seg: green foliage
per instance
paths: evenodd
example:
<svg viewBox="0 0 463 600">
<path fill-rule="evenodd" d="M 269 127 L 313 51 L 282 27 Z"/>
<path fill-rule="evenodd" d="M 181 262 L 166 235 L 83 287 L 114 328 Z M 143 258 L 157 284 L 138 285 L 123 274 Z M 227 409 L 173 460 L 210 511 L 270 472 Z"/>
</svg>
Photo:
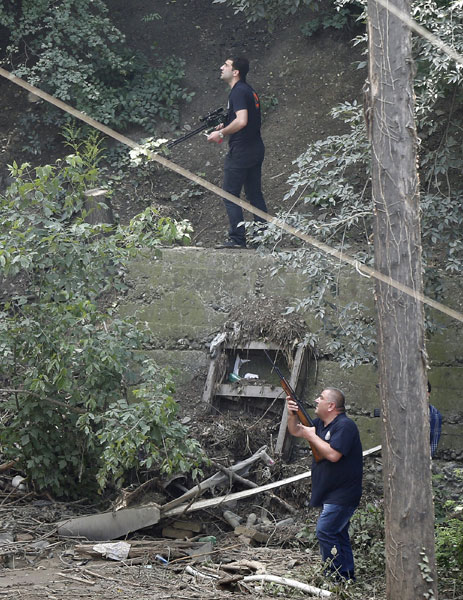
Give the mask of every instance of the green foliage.
<svg viewBox="0 0 463 600">
<path fill-rule="evenodd" d="M 305 153 L 295 161 L 298 169 L 289 179 L 291 187 L 284 200 L 294 198 L 292 213 L 280 215 L 291 225 L 341 251 L 350 250 L 361 263 L 372 263 L 371 222 L 372 209 L 368 195 L 368 183 L 364 182 L 368 166 L 368 146 L 360 106 L 355 102 L 345 103 L 332 110 L 332 115 L 343 120 L 350 129 L 349 133 L 330 137 L 310 145 Z M 375 361 L 375 335 L 373 322 L 361 302 L 352 302 L 342 305 L 339 300 L 343 282 L 337 261 L 314 247 L 305 246 L 292 250 L 278 250 L 278 245 L 285 239 L 281 231 L 269 226 L 262 238 L 263 242 L 271 243 L 276 249 L 275 253 L 280 265 L 288 265 L 306 275 L 306 286 L 303 297 L 294 300 L 287 312 L 309 310 L 321 322 L 324 339 L 311 333 L 310 344 L 316 344 L 319 350 L 341 362 L 346 367 Z"/>
<path fill-rule="evenodd" d="M 309 37 L 321 29 L 329 29 L 327 28 L 342 29 L 349 25 L 352 18 L 352 11 L 344 7 L 336 11 L 331 3 L 328 8 L 324 10 L 321 14 L 315 16 L 301 26 L 301 31 L 305 36 Z M 318 9 L 318 4 L 314 6 Z"/>
<path fill-rule="evenodd" d="M 243 13 L 247 18 L 248 22 L 255 22 L 262 19 L 266 21 L 270 32 L 274 29 L 277 21 L 286 16 L 294 14 L 302 8 L 309 8 L 313 16 L 300 27 L 303 35 L 310 36 L 320 29 L 326 29 L 332 27 L 336 29 L 341 29 L 350 25 L 358 16 L 359 11 L 357 3 L 345 2 L 341 8 L 334 3 L 317 0 L 212 0 L 216 3 L 224 3 L 232 6 L 235 13 Z"/>
<path fill-rule="evenodd" d="M 439 299 L 442 292 L 441 275 L 444 271 L 456 275 L 463 273 L 463 246 L 460 233 L 463 226 L 463 147 L 457 133 L 463 130 L 461 118 L 462 94 L 462 70 L 455 62 L 420 38 L 414 41 L 418 67 L 416 86 L 418 98 L 416 110 L 420 148 L 420 165 L 423 259 L 425 270 L 425 293 Z M 371 199 L 369 146 L 362 107 L 356 101 L 342 103 L 331 111 L 332 116 L 341 122 L 342 133 L 312 143 L 295 162 L 297 171 L 289 178 L 290 189 L 285 199 L 294 199 L 291 214 L 280 214 L 282 218 L 305 233 L 341 251 L 349 252 L 361 264 L 372 264 L 373 210 Z M 281 265 L 300 268 L 307 276 L 307 286 L 302 298 L 296 299 L 288 311 L 310 308 L 323 325 L 323 335 L 328 334 L 327 341 L 312 337 L 312 342 L 318 342 L 320 351 L 339 360 L 345 367 L 375 360 L 374 323 L 364 316 L 361 304 L 342 306 L 339 299 L 342 283 L 340 266 L 336 261 L 310 246 L 279 250 L 279 244 L 285 237 L 271 225 L 260 239 L 273 247 Z M 444 4 L 430 0 L 415 5 L 414 16 L 459 51 L 463 50 L 463 17 L 458 3 Z M 343 0 L 338 0 L 335 5 L 341 9 L 348 3 Z M 427 327 L 436 327 L 428 321 Z"/>
<path fill-rule="evenodd" d="M 448 577 L 449 572 L 461 578 L 463 571 L 463 521 L 461 517 L 462 506 L 459 506 L 460 518 L 451 518 L 445 526 L 441 526 L 437 529 L 436 550 L 436 559 L 439 567 L 444 570 Z"/>
<path fill-rule="evenodd" d="M 158 13 L 150 13 L 148 14 L 143 16 L 142 19 L 143 22 L 151 22 L 155 20 L 160 20 L 161 18 L 160 14 Z"/>
<path fill-rule="evenodd" d="M 57 97 L 105 124 L 122 129 L 134 124 L 153 130 L 157 119 L 164 119 L 174 122 L 178 121 L 178 104 L 182 101 L 189 101 L 191 97 L 180 84 L 183 73 L 183 61 L 171 57 L 158 69 L 152 68 L 144 55 L 127 50 L 124 36 L 111 22 L 105 2 L 101 0 L 64 0 L 58 3 L 48 0 L 38 0 L 16 3 L 3 0 L 0 4 L 0 23 L 10 32 L 6 53 L 15 74 L 26 79 L 30 83 Z M 35 110 L 40 110 L 41 118 L 48 124 L 60 125 L 65 118 L 58 110 L 40 103 Z M 33 113 L 22 126 L 29 130 L 37 121 L 37 114 Z M 38 153 L 37 140 L 30 148 L 34 153 Z"/>
<path fill-rule="evenodd" d="M 265 94 L 260 96 L 261 104 L 262 117 L 263 121 L 271 111 L 278 107 L 279 102 L 277 97 L 272 94 Z"/>
<path fill-rule="evenodd" d="M 460 589 L 463 584 L 463 505 L 459 493 L 457 501 L 451 491 L 457 483 L 457 489 L 461 489 L 461 484 L 463 480 L 463 469 L 452 469 L 449 474 L 453 485 L 449 485 L 448 475 L 441 474 L 433 476 L 433 481 L 435 500 L 436 528 L 436 560 L 441 579 L 447 580 L 456 579 L 459 583 Z"/>
<path fill-rule="evenodd" d="M 128 470 L 142 466 L 155 472 L 197 469 L 202 457 L 197 442 L 188 439 L 187 431 L 175 421 L 176 407 L 172 397 L 172 385 L 169 373 L 156 367 L 143 350 L 149 346 L 149 337 L 140 324 L 118 316 L 109 304 L 114 290 L 125 291 L 123 275 L 127 259 L 141 246 L 169 243 L 185 235 L 173 223 L 150 210 L 133 219 L 128 227 L 89 224 L 85 222 L 85 192 L 98 178 L 97 162 L 101 157 L 99 139 L 78 144 L 83 153 L 68 156 L 54 166 L 49 165 L 31 170 L 28 165 L 12 164 L 11 173 L 15 180 L 0 199 L 0 265 L 4 288 L 15 291 L 0 298 L 0 376 L 3 386 L 15 390 L 4 407 L 8 420 L 0 434 L 0 446 L 5 457 L 20 457 L 20 465 L 37 489 L 47 490 L 58 496 L 81 496 L 85 487 L 91 493 L 108 482 L 121 485 Z M 145 448 L 147 456 L 140 458 L 136 451 Z"/>
<path fill-rule="evenodd" d="M 214 3 L 227 4 L 233 7 L 235 14 L 241 13 L 245 14 L 249 22 L 255 22 L 261 19 L 266 19 L 271 28 L 277 19 L 287 15 L 293 14 L 302 6 L 309 6 L 313 0 L 213 0 Z"/>
<path fill-rule="evenodd" d="M 385 553 L 384 530 L 384 515 L 383 508 L 380 504 L 374 503 L 369 503 L 364 507 L 359 509 L 355 512 L 351 522 L 350 535 L 352 542 L 353 551 L 356 558 L 356 573 L 358 578 L 361 579 L 366 576 L 371 577 L 375 575 L 380 577 L 384 576 Z"/>
<path fill-rule="evenodd" d="M 133 392 L 133 399 L 129 401 L 124 398 L 110 404 L 103 416 L 95 416 L 90 413 L 80 419 L 78 425 L 88 433 L 96 426 L 98 445 L 103 448 L 102 465 L 98 471 L 97 478 L 100 488 L 104 488 L 108 479 L 122 485 L 127 472 L 136 466 L 165 475 L 174 472 L 191 472 L 191 476 L 196 480 L 201 452 L 197 441 L 189 438 L 187 428 L 176 421 L 178 407 L 172 397 L 173 387 L 167 371 L 164 379 L 159 384 L 159 371 L 147 360 L 142 366 L 145 371 L 143 375 L 144 382 L 136 386 Z"/>
</svg>

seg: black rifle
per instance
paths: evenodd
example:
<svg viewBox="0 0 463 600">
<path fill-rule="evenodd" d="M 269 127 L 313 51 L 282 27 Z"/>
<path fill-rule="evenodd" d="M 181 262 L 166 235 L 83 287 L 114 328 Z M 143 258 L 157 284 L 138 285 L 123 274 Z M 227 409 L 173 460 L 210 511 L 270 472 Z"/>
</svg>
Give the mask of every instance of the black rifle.
<svg viewBox="0 0 463 600">
<path fill-rule="evenodd" d="M 302 425 L 313 427 L 315 426 L 311 418 L 307 412 L 304 406 L 278 367 L 270 357 L 265 349 L 264 353 L 279 377 L 281 386 L 288 396 L 290 396 L 298 406 L 298 410 L 297 414 Z M 322 457 L 314 446 L 309 442 L 315 462 L 322 460 Z"/>
<path fill-rule="evenodd" d="M 227 118 L 227 114 L 225 113 L 223 108 L 219 108 L 200 118 L 199 121 L 203 124 L 199 127 L 191 131 L 185 135 L 179 138 L 168 143 L 166 147 L 170 148 L 182 142 L 207 129 L 212 129 L 225 122 Z"/>
</svg>

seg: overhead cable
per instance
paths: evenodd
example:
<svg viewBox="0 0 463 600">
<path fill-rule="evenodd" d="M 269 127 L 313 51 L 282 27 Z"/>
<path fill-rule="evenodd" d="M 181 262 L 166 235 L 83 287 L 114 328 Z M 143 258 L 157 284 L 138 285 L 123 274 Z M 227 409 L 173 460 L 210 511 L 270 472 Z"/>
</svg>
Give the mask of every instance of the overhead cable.
<svg viewBox="0 0 463 600">
<path fill-rule="evenodd" d="M 236 204 L 257 216 L 290 234 L 295 236 L 325 253 L 354 268 L 360 275 L 369 276 L 388 285 L 433 308 L 463 323 L 463 314 L 426 296 L 422 293 L 366 265 L 360 265 L 358 260 L 351 256 L 326 244 L 286 223 L 283 219 L 266 213 L 235 196 L 156 153 L 150 151 L 148 158 L 153 160 L 173 171 L 207 189 L 217 195 Z M 132 148 L 145 152 L 142 146 L 129 138 L 104 125 L 80 111 L 45 92 L 0 67 L 0 75 L 30 92 L 123 144 Z"/>
</svg>

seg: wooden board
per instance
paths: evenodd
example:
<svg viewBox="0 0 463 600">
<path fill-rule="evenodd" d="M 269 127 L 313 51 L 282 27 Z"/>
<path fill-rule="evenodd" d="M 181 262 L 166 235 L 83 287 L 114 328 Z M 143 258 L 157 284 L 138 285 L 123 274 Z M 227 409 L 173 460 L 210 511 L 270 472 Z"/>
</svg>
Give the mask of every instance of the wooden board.
<svg viewBox="0 0 463 600">
<path fill-rule="evenodd" d="M 233 500 L 238 500 L 250 497 L 269 490 L 302 480 L 311 476 L 311 471 L 307 471 L 300 474 L 275 482 L 254 488 L 249 489 L 219 497 L 202 500 L 193 503 L 189 505 L 185 504 L 166 511 L 161 513 L 162 518 L 195 511 L 207 508 L 215 507 Z M 363 452 L 364 457 L 381 450 L 381 444 Z"/>
</svg>

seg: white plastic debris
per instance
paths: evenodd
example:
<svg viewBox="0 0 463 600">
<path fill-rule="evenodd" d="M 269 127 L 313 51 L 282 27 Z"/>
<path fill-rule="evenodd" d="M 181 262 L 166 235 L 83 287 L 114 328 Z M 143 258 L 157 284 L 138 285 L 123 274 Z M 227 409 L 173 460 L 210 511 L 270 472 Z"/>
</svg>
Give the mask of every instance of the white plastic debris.
<svg viewBox="0 0 463 600">
<path fill-rule="evenodd" d="M 251 373 L 247 373 L 244 375 L 244 379 L 251 380 L 255 380 L 259 379 L 259 375 Z"/>
<path fill-rule="evenodd" d="M 131 547 L 129 543 L 121 541 L 122 542 L 95 544 L 92 549 L 99 553 L 104 557 L 109 559 L 118 561 L 125 560 L 128 556 Z"/>
<path fill-rule="evenodd" d="M 239 354 L 237 353 L 234 365 L 233 374 L 239 376 L 239 371 L 242 365 L 248 362 L 250 362 L 250 359 L 241 359 Z"/>
<path fill-rule="evenodd" d="M 18 488 L 17 489 L 22 491 L 26 490 L 26 483 L 25 485 L 26 478 L 23 477 L 19 475 L 17 475 L 12 479 L 11 484 L 14 488 Z"/>
<path fill-rule="evenodd" d="M 224 342 L 227 336 L 228 335 L 224 332 L 221 333 L 216 335 L 214 339 L 211 341 L 209 349 L 210 354 L 211 358 L 215 358 L 217 356 L 220 345 Z"/>
</svg>

